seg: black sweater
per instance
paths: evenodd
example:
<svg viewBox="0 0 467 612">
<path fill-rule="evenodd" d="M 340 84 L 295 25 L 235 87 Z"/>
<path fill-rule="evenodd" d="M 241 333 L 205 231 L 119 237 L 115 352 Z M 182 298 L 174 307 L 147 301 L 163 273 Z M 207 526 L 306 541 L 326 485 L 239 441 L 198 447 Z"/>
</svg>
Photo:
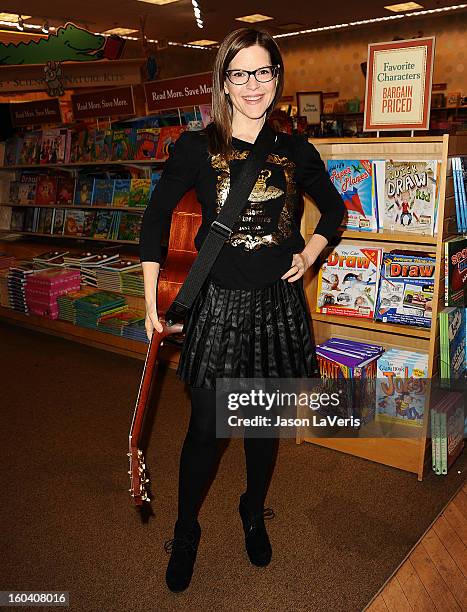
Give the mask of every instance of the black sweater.
<svg viewBox="0 0 467 612">
<path fill-rule="evenodd" d="M 240 219 L 234 226 L 232 235 L 223 247 L 211 271 L 211 278 L 222 287 L 248 289 L 265 287 L 275 282 L 290 268 L 293 254 L 301 252 L 305 245 L 296 217 L 296 210 L 302 190 L 312 197 L 321 212 L 321 217 L 315 231 L 329 240 L 334 236 L 343 218 L 345 207 L 341 198 L 331 181 L 317 150 L 302 137 L 278 133 L 276 143 L 258 179 Z M 179 137 L 165 166 L 160 180 L 154 190 L 149 204 L 143 216 L 140 238 L 140 261 L 161 262 L 161 240 L 164 228 L 170 227 L 172 213 L 178 202 L 187 191 L 194 187 L 202 210 L 202 224 L 195 238 L 195 247 L 199 249 L 228 193 L 230 182 L 236 179 L 253 144 L 233 138 L 234 151 L 228 163 L 219 156 L 209 156 L 206 135 L 202 132 L 185 132 Z"/>
</svg>

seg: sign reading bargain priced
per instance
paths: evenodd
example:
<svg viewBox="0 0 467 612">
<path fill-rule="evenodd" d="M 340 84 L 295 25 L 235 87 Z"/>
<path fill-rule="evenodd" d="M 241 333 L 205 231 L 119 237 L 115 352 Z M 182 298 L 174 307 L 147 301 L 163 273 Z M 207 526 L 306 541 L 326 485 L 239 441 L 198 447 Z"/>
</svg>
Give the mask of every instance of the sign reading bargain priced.
<svg viewBox="0 0 467 612">
<path fill-rule="evenodd" d="M 381 43 L 371 43 L 368 47 L 368 61 L 365 104 L 364 131 L 425 130 L 429 128 L 435 41 L 434 37 Z"/>
<path fill-rule="evenodd" d="M 176 78 L 149 82 L 144 85 L 146 99 L 148 112 L 158 112 L 158 111 L 191 106 L 197 106 L 201 104 L 211 104 L 212 88 L 212 72 L 189 75 Z"/>
</svg>

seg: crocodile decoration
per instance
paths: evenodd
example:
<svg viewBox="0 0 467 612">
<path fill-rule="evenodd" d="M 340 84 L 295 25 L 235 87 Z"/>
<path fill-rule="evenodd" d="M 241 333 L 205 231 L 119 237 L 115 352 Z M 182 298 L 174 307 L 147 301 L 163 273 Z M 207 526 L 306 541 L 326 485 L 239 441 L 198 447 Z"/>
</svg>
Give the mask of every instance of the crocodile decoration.
<svg viewBox="0 0 467 612">
<path fill-rule="evenodd" d="M 104 47 L 108 41 L 105 36 L 94 34 L 71 23 L 67 23 L 64 27 L 60 27 L 52 34 L 37 41 L 4 44 L 0 42 L 0 65 L 41 64 L 45 64 L 50 61 L 92 61 L 104 58 Z"/>
</svg>

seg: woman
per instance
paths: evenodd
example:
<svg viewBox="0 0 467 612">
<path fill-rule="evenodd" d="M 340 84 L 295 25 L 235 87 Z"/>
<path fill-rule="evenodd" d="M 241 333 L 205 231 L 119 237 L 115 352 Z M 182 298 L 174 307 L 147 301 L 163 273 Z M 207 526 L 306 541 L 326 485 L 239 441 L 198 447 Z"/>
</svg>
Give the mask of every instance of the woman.
<svg viewBox="0 0 467 612">
<path fill-rule="evenodd" d="M 309 377 L 313 374 L 314 352 L 302 277 L 337 230 L 345 210 L 342 200 L 332 184 L 316 149 L 302 138 L 278 133 L 272 150 L 230 238 L 224 246 L 185 321 L 185 338 L 177 373 L 189 385 L 192 410 L 189 426 L 180 458 L 178 515 L 173 538 L 165 546 L 171 554 L 166 574 L 167 585 L 173 591 L 183 591 L 190 583 L 201 532 L 197 517 L 203 494 L 216 466 L 219 446 L 216 437 L 215 381 L 217 377 Z M 251 29 L 240 29 L 229 34 L 221 44 L 213 68 L 213 122 L 202 132 L 184 132 L 177 141 L 143 218 L 140 241 L 140 256 L 144 275 L 147 335 L 150 339 L 154 328 L 162 330 L 156 307 L 156 286 L 161 258 L 160 246 L 163 229 L 169 225 L 172 211 L 187 190 L 194 188 L 202 208 L 202 224 L 194 241 L 198 250 L 227 196 L 231 181 L 235 180 L 259 133 L 282 93 L 284 78 L 282 57 L 276 44 L 269 34 Z M 277 447 L 275 439 L 244 438 L 248 486 L 240 499 L 239 510 L 245 533 L 245 545 L 251 563 L 266 566 L 271 558 L 271 546 L 263 519 L 272 513 L 264 508 L 268 479 Z M 321 212 L 321 218 L 314 234 L 306 245 L 295 221 L 299 187 L 313 197 Z"/>
</svg>

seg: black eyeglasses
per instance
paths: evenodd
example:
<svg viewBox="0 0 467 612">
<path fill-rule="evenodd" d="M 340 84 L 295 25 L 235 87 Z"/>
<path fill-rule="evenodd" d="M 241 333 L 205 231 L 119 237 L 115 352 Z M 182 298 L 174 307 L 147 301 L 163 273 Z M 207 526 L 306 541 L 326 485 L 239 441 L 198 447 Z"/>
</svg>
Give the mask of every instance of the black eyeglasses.
<svg viewBox="0 0 467 612">
<path fill-rule="evenodd" d="M 276 77 L 279 71 L 280 67 L 279 65 L 272 65 L 259 68 L 255 70 L 251 71 L 240 69 L 225 70 L 225 73 L 230 82 L 235 85 L 243 85 L 247 83 L 252 74 L 258 82 L 263 83 L 269 82 Z"/>
</svg>

